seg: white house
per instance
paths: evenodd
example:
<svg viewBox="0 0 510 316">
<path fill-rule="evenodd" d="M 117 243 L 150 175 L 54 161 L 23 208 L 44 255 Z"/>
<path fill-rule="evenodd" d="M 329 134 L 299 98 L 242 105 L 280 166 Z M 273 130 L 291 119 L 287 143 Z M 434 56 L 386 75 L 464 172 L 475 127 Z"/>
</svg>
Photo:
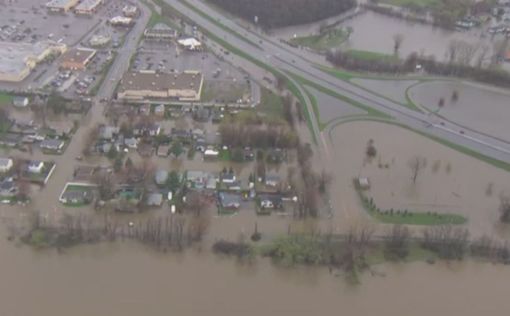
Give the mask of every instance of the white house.
<svg viewBox="0 0 510 316">
<path fill-rule="evenodd" d="M 29 98 L 24 96 L 15 96 L 13 99 L 13 105 L 16 107 L 27 107 L 29 104 Z"/>
<path fill-rule="evenodd" d="M 44 166 L 44 162 L 42 161 L 30 161 L 30 163 L 28 165 L 28 171 L 32 173 L 41 173 Z"/>
<path fill-rule="evenodd" d="M 8 158 L 0 158 L 0 172 L 7 172 L 12 168 L 13 164 L 13 163 L 12 159 Z"/>
</svg>

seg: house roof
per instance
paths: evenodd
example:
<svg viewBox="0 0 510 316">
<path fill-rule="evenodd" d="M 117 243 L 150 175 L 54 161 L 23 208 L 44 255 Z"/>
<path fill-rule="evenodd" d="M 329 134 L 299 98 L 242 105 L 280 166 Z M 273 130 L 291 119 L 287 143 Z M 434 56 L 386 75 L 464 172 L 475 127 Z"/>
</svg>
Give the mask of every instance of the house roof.
<svg viewBox="0 0 510 316">
<path fill-rule="evenodd" d="M 149 206 L 159 206 L 162 204 L 163 200 L 163 195 L 160 193 L 150 193 L 147 198 L 146 204 Z"/>
<path fill-rule="evenodd" d="M 22 96 L 15 96 L 13 99 L 13 104 L 16 106 L 24 106 L 28 103 L 29 99 L 28 97 Z"/>
<path fill-rule="evenodd" d="M 241 196 L 238 194 L 231 193 L 225 192 L 219 192 L 218 197 L 220 202 L 223 207 L 233 207 L 237 208 L 240 206 L 241 200 Z"/>
<path fill-rule="evenodd" d="M 63 147 L 64 142 L 63 140 L 55 139 L 45 139 L 41 142 L 40 146 L 46 148 L 60 148 L 62 145 Z"/>
<path fill-rule="evenodd" d="M 164 170 L 160 169 L 162 170 L 157 170 L 155 176 L 155 182 L 158 184 L 163 184 L 167 181 L 169 173 L 167 172 L 169 171 Z"/>
<path fill-rule="evenodd" d="M 41 167 L 45 164 L 44 163 L 43 161 L 33 160 L 29 162 L 28 165 L 29 169 L 30 167 L 37 168 Z"/>
<path fill-rule="evenodd" d="M 12 159 L 8 158 L 0 158 L 0 166 L 2 167 L 6 167 L 10 165 L 11 163 L 12 165 Z"/>
</svg>

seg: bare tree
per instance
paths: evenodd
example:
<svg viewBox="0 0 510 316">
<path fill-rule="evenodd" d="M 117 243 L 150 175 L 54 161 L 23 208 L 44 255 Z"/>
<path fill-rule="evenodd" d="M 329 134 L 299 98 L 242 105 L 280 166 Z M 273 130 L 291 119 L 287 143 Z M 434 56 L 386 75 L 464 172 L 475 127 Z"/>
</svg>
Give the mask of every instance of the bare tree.
<svg viewBox="0 0 510 316">
<path fill-rule="evenodd" d="M 114 183 L 112 175 L 106 172 L 100 172 L 96 173 L 92 180 L 94 184 L 98 185 L 97 186 L 100 199 L 104 201 L 107 201 L 113 198 L 114 194 Z"/>
<path fill-rule="evenodd" d="M 489 50 L 490 49 L 488 45 L 483 45 L 482 47 L 481 45 L 481 50 L 480 54 L 479 54 L 477 59 L 476 66 L 479 68 L 481 68 Z"/>
<path fill-rule="evenodd" d="M 96 142 L 98 140 L 100 127 L 98 126 L 100 125 L 96 125 L 89 130 L 83 143 L 84 143 L 84 147 L 82 151 L 83 155 L 86 156 L 90 155 L 92 147 Z"/>
<path fill-rule="evenodd" d="M 399 33 L 393 35 L 393 42 L 394 46 L 393 47 L 395 56 L 396 55 L 398 55 L 399 51 L 400 48 L 404 39 L 404 38 L 403 34 Z"/>
<path fill-rule="evenodd" d="M 462 65 L 469 66 L 471 63 L 476 53 L 480 47 L 480 45 L 469 43 L 468 42 L 459 40 L 460 41 L 456 41 L 457 49 L 456 61 L 457 63 Z"/>
<path fill-rule="evenodd" d="M 499 212 L 500 210 L 500 221 L 504 223 L 510 223 L 510 198 L 505 196 L 501 196 L 500 201 Z"/>
<path fill-rule="evenodd" d="M 447 50 L 447 58 L 449 63 L 455 63 L 457 59 L 457 55 L 459 50 L 459 46 L 461 45 L 459 40 L 455 39 L 453 39 L 449 42 Z"/>
<path fill-rule="evenodd" d="M 409 161 L 409 166 L 412 172 L 412 178 L 413 184 L 417 182 L 416 181 L 421 170 L 426 167 L 426 160 L 425 158 L 416 156 Z"/>
<path fill-rule="evenodd" d="M 195 191 L 191 191 L 186 197 L 186 201 L 184 205 L 184 210 L 188 213 L 197 216 L 206 211 L 210 204 L 206 197 L 202 194 L 199 192 Z"/>
<path fill-rule="evenodd" d="M 451 225 L 442 225 L 428 228 L 423 231 L 423 237 L 422 246 L 425 248 L 435 252 L 442 258 L 451 259 L 459 259 L 463 257 L 467 249 L 469 242 L 469 231 L 462 227 L 454 227 Z"/>
<path fill-rule="evenodd" d="M 408 255 L 409 249 L 409 241 L 411 234 L 409 230 L 406 226 L 400 225 L 394 225 L 388 234 L 385 244 L 385 256 L 392 260 L 399 260 L 404 258 Z"/>
</svg>

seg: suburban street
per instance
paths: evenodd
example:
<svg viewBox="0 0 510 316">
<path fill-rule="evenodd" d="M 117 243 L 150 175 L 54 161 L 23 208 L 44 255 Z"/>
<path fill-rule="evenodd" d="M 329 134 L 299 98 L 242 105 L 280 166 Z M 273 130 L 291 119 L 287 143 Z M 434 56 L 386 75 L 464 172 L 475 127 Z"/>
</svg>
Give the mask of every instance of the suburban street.
<svg viewBox="0 0 510 316">
<path fill-rule="evenodd" d="M 38 194 L 34 195 L 33 204 L 38 206 L 42 210 L 53 211 L 57 217 L 60 213 L 56 211 L 62 207 L 59 201 L 59 197 L 67 182 L 71 180 L 75 166 L 75 161 L 77 157 L 82 155 L 84 143 L 81 141 L 75 141 L 86 139 L 88 133 L 92 127 L 105 121 L 104 112 L 104 106 L 106 103 L 100 101 L 103 99 L 110 99 L 113 95 L 116 86 L 122 75 L 129 67 L 129 61 L 132 55 L 135 51 L 140 38 L 150 17 L 150 10 L 145 6 L 140 4 L 140 14 L 134 27 L 128 34 L 123 49 L 119 49 L 118 53 L 97 95 L 92 101 L 92 105 L 88 113 L 80 123 L 80 127 L 76 132 L 64 153 L 59 156 L 54 156 L 53 159 L 57 166 L 48 186 L 46 185 L 42 194 Z M 29 158 L 44 159 L 44 155 L 40 155 Z"/>
<path fill-rule="evenodd" d="M 353 100 L 374 108 L 391 116 L 398 122 L 411 128 L 448 141 L 468 148 L 493 158 L 510 162 L 510 144 L 506 142 L 476 131 L 467 129 L 452 122 L 445 121 L 440 124 L 432 119 L 428 114 L 413 111 L 399 104 L 362 89 L 350 83 L 334 77 L 318 69 L 313 63 L 303 56 L 301 51 L 285 45 L 254 31 L 247 29 L 199 1 L 187 1 L 192 5 L 204 12 L 227 28 L 243 35 L 247 42 L 227 30 L 220 27 L 195 11 L 177 0 L 164 0 L 176 9 L 202 27 L 222 38 L 235 47 L 269 65 L 305 78 L 323 87 L 339 93 Z M 309 101 L 307 105 L 312 117 L 313 128 L 320 139 L 327 139 L 320 135 L 317 122 L 314 118 L 312 105 Z M 321 151 L 328 151 L 326 142 L 320 142 Z M 258 43 L 258 47 L 248 42 Z"/>
</svg>

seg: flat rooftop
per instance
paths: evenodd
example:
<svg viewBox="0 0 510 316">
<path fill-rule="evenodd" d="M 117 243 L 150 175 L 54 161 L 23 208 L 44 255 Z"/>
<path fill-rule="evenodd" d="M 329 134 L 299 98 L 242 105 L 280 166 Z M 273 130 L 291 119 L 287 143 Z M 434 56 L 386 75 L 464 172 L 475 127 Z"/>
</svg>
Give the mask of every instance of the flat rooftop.
<svg viewBox="0 0 510 316">
<path fill-rule="evenodd" d="M 34 44 L 29 43 L 0 41 L 0 74 L 14 75 L 18 74 L 28 67 L 28 62 L 32 59 L 37 60 L 39 56 L 43 54 L 47 49 L 51 47 L 51 42 L 38 42 Z"/>
<path fill-rule="evenodd" d="M 66 63 L 70 62 L 75 63 L 85 64 L 95 55 L 96 51 L 96 50 L 92 49 L 82 48 L 74 48 L 65 52 L 62 56 L 61 63 Z"/>
<path fill-rule="evenodd" d="M 48 7 L 57 8 L 61 8 L 65 7 L 68 3 L 72 2 L 76 2 L 73 0 L 52 0 L 46 3 L 47 8 Z"/>
<path fill-rule="evenodd" d="M 141 71 L 139 72 L 129 72 L 125 73 L 122 79 L 120 87 L 120 91 L 135 90 L 164 91 L 168 91 L 169 89 L 180 90 L 191 89 L 196 90 L 200 89 L 202 78 L 202 74 L 198 72 L 168 73 L 149 71 Z"/>
<path fill-rule="evenodd" d="M 100 3 L 101 5 L 102 0 L 82 0 L 75 8 L 75 10 L 88 11 L 92 10 L 98 6 Z"/>
</svg>

